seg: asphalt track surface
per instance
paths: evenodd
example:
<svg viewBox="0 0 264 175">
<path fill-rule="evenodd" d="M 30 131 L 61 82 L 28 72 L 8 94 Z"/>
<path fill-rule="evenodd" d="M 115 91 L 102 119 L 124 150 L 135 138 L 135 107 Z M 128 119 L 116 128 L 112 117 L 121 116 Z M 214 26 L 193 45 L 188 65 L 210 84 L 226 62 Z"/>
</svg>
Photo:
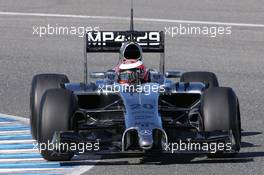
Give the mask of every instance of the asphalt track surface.
<svg viewBox="0 0 264 175">
<path fill-rule="evenodd" d="M 143 157 L 137 158 L 103 157 L 90 169 L 84 174 L 263 174 L 264 156 L 263 119 L 264 113 L 263 109 L 264 65 L 263 55 L 264 37 L 263 19 L 264 15 L 264 3 L 260 1 L 233 0 L 229 1 L 201 1 L 197 2 L 188 0 L 175 2 L 174 0 L 163 1 L 151 0 L 135 1 L 135 17 L 142 18 L 200 21 L 207 21 L 242 24 L 256 24 L 254 25 L 232 25 L 232 34 L 227 36 L 221 36 L 214 38 L 203 36 L 180 36 L 174 37 L 166 36 L 166 56 L 168 69 L 175 68 L 186 70 L 203 70 L 212 71 L 216 73 L 222 86 L 231 86 L 236 92 L 240 101 L 243 133 L 241 154 L 233 159 L 221 159 L 214 160 L 203 157 L 193 158 L 177 155 L 173 157 L 157 159 Z M 13 12 L 10 14 L 0 13 L 0 112 L 25 117 L 29 117 L 29 95 L 30 83 L 33 75 L 38 73 L 49 72 L 65 73 L 69 76 L 70 80 L 75 82 L 82 81 L 83 45 L 83 39 L 75 36 L 49 36 L 39 37 L 32 34 L 34 26 L 51 24 L 65 26 L 90 26 L 95 27 L 99 26 L 101 30 L 128 30 L 128 20 L 115 18 L 110 19 L 102 18 L 79 18 L 32 15 L 26 16 L 18 13 L 67 14 L 71 15 L 128 17 L 130 1 L 116 0 L 107 1 L 97 0 L 55 1 L 27 0 L 0 0 L 0 12 Z M 89 61 L 91 70 L 104 70 L 113 66 L 117 61 L 117 55 L 112 54 L 93 55 Z M 177 21 L 171 22 L 165 21 L 149 21 L 135 20 L 135 27 L 139 30 L 149 29 L 154 30 L 164 30 L 165 27 L 178 25 Z M 150 67 L 157 66 L 158 57 L 145 56 L 146 64 Z M 93 166 L 93 161 L 89 160 L 81 165 Z"/>
</svg>

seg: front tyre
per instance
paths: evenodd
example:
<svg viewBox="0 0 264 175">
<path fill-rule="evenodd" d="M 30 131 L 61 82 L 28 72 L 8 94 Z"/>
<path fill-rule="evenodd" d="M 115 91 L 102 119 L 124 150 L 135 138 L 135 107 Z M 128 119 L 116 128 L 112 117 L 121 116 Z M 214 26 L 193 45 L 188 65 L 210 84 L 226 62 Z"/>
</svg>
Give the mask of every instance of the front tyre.
<svg viewBox="0 0 264 175">
<path fill-rule="evenodd" d="M 41 101 L 40 108 L 40 117 L 38 125 L 38 130 L 39 136 L 38 140 L 40 144 L 46 143 L 46 148 L 48 143 L 52 143 L 52 139 L 55 131 L 67 131 L 71 129 L 70 126 L 71 117 L 72 117 L 78 106 L 76 98 L 71 91 L 64 89 L 51 89 L 46 91 Z M 41 150 L 41 154 L 44 159 L 51 161 L 66 161 L 71 159 L 74 155 L 72 152 L 68 151 L 63 152 L 63 154 L 59 154 L 52 150 L 47 149 L 45 150 Z"/>
<path fill-rule="evenodd" d="M 235 93 L 231 88 L 223 87 L 213 87 L 215 88 L 210 88 L 205 91 L 202 97 L 201 104 L 201 113 L 203 118 L 204 130 L 206 132 L 212 133 L 215 131 L 229 131 L 231 134 L 231 144 L 232 148 L 231 153 L 227 153 L 219 151 L 214 154 L 208 155 L 211 157 L 224 157 L 233 156 L 239 152 L 241 144 L 241 126 L 239 106 L 238 100 Z"/>
<path fill-rule="evenodd" d="M 30 98 L 30 118 L 31 132 L 33 139 L 37 139 L 38 137 L 37 129 L 37 125 L 39 117 L 40 103 L 42 97 L 45 92 L 49 89 L 57 88 L 61 88 L 61 84 L 62 85 L 66 83 L 69 83 L 69 81 L 66 75 L 60 74 L 38 74 L 33 77 L 31 85 Z"/>
</svg>

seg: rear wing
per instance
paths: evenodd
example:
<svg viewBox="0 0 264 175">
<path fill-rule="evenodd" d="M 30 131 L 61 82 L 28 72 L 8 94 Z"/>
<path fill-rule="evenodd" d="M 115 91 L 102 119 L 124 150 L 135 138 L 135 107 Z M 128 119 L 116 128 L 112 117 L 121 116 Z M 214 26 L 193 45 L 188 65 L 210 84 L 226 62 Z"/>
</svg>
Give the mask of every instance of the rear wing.
<svg viewBox="0 0 264 175">
<path fill-rule="evenodd" d="M 107 52 L 118 53 L 121 47 L 123 42 L 133 41 L 138 43 L 142 48 L 143 53 L 160 53 L 160 72 L 164 74 L 165 64 L 165 58 L 164 53 L 165 49 L 164 40 L 164 31 L 136 31 L 90 31 L 86 33 L 84 41 L 84 83 L 87 84 L 88 78 L 87 63 L 88 53 Z"/>
<path fill-rule="evenodd" d="M 164 52 L 164 32 L 162 31 L 92 31 L 86 33 L 86 52 L 119 52 L 122 43 L 129 41 L 133 41 L 138 43 L 142 48 L 143 52 L 156 52 L 160 53 Z"/>
</svg>

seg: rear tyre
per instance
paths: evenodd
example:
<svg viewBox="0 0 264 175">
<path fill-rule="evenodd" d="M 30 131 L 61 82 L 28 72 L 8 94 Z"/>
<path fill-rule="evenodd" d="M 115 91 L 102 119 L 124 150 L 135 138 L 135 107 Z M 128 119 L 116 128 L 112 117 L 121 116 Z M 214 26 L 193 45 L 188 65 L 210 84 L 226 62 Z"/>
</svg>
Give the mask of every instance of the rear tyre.
<svg viewBox="0 0 264 175">
<path fill-rule="evenodd" d="M 241 144 L 241 126 L 239 106 L 238 100 L 234 92 L 231 88 L 223 87 L 214 87 L 206 90 L 202 96 L 201 107 L 201 113 L 203 118 L 204 130 L 205 132 L 224 131 L 231 131 L 231 153 L 225 153 L 222 151 L 217 151 L 216 153 L 208 155 L 208 157 L 233 157 L 239 152 Z"/>
<path fill-rule="evenodd" d="M 206 72 L 197 71 L 193 72 L 189 72 L 183 73 L 180 79 L 180 82 L 187 82 L 185 83 L 192 82 L 201 82 L 207 85 L 209 85 L 209 87 L 219 87 L 218 79 L 217 78 L 215 74 L 211 72 Z"/>
<path fill-rule="evenodd" d="M 41 101 L 40 110 L 40 115 L 38 129 L 39 137 L 38 139 L 40 144 L 46 144 L 46 148 L 48 148 L 48 143 L 52 143 L 52 139 L 55 131 L 66 131 L 70 130 L 70 122 L 72 117 L 74 113 L 78 107 L 77 100 L 71 91 L 64 89 L 51 89 L 46 91 Z M 54 150 L 46 149 L 44 146 L 44 151 L 41 147 L 41 154 L 44 159 L 51 161 L 66 161 L 72 158 L 74 154 L 68 150 L 64 150 L 63 153 L 59 153 Z"/>
<path fill-rule="evenodd" d="M 35 75 L 32 80 L 30 96 L 30 113 L 31 111 L 30 118 L 31 132 L 33 139 L 37 139 L 38 138 L 37 129 L 37 123 L 39 116 L 40 102 L 42 97 L 46 90 L 54 88 L 60 88 L 62 84 L 68 83 L 69 81 L 66 75 L 60 74 L 37 74 L 39 75 Z"/>
</svg>

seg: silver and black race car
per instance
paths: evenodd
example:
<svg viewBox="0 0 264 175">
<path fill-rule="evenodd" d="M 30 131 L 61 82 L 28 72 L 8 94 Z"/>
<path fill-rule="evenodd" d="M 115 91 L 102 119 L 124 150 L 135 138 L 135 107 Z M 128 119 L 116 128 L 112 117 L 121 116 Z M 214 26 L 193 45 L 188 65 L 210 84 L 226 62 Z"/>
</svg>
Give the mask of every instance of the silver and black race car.
<svg viewBox="0 0 264 175">
<path fill-rule="evenodd" d="M 239 101 L 234 91 L 228 87 L 220 87 L 216 75 L 210 72 L 185 72 L 174 70 L 165 72 L 164 35 L 163 31 L 134 31 L 133 26 L 133 18 L 131 17 L 131 29 L 127 31 L 95 31 L 87 32 L 85 37 L 84 62 L 84 81 L 80 83 L 70 83 L 66 75 L 58 74 L 41 74 L 33 76 L 30 98 L 31 117 L 30 115 L 32 137 L 38 141 L 42 156 L 48 160 L 70 160 L 74 155 L 80 153 L 80 149 L 86 147 L 84 152 L 103 153 L 165 153 L 186 152 L 205 153 L 212 156 L 235 155 L 240 150 L 241 138 L 241 127 Z M 112 69 L 104 72 L 88 72 L 88 53 L 95 52 L 111 52 L 123 54 L 131 54 L 131 48 L 128 52 L 128 45 L 140 45 L 143 53 L 160 53 L 160 70 L 150 69 L 149 74 L 149 80 L 131 85 L 118 84 L 118 75 Z"/>
</svg>

